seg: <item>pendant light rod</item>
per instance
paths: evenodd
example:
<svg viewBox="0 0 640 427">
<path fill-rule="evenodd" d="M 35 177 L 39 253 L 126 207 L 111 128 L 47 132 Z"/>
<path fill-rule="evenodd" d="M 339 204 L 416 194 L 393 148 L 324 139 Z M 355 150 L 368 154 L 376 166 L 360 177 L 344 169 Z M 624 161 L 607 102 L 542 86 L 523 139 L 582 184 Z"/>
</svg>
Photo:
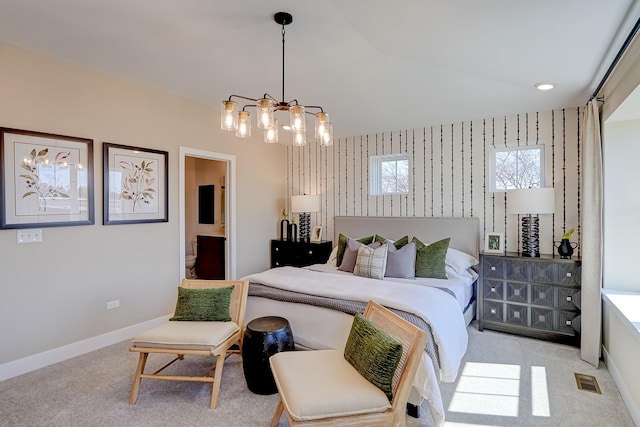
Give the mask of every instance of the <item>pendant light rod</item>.
<svg viewBox="0 0 640 427">
<path fill-rule="evenodd" d="M 284 101 L 285 97 L 285 25 L 283 22 L 282 27 L 282 96 L 281 100 Z"/>
</svg>

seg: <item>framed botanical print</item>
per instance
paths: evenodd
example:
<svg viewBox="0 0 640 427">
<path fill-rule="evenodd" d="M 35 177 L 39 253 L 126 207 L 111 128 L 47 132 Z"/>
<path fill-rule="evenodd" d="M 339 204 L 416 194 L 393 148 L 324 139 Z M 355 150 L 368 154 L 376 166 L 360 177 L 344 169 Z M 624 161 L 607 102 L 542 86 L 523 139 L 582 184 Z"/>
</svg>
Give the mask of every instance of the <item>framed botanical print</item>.
<svg viewBox="0 0 640 427">
<path fill-rule="evenodd" d="M 103 225 L 142 223 L 159 222 L 168 222 L 168 152 L 164 151 L 107 143 L 103 143 L 103 185 L 104 189 L 103 218 Z"/>
<path fill-rule="evenodd" d="M 84 138 L 8 128 L 0 128 L 0 199 L 2 203 L 0 210 L 0 228 L 6 229 L 17 228 L 33 228 L 84 225 L 94 224 L 93 173 L 93 140 Z"/>
</svg>

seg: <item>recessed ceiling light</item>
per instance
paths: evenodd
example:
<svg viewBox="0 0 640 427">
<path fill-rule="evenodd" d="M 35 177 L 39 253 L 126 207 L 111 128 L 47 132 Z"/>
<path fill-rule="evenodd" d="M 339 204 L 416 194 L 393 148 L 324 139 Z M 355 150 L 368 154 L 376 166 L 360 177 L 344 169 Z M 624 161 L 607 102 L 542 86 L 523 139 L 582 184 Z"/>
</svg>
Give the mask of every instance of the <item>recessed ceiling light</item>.
<svg viewBox="0 0 640 427">
<path fill-rule="evenodd" d="M 539 82 L 534 85 L 538 90 L 540 90 L 544 91 L 552 89 L 555 87 L 555 83 L 547 82 Z"/>
</svg>

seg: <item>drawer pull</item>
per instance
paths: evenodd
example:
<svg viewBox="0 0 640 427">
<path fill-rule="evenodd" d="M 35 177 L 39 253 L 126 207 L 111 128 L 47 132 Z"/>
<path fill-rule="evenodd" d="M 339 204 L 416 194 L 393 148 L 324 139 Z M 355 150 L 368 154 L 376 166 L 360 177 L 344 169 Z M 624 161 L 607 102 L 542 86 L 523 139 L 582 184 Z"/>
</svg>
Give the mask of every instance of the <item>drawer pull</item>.
<svg viewBox="0 0 640 427">
<path fill-rule="evenodd" d="M 566 301 L 570 302 L 572 301 L 572 297 L 571 296 L 567 296 L 566 299 Z"/>
<path fill-rule="evenodd" d="M 494 308 L 493 308 L 490 310 L 491 314 L 496 314 L 497 310 Z"/>
<path fill-rule="evenodd" d="M 312 255 L 313 253 L 312 249 L 311 251 L 310 249 L 308 252 L 309 255 Z"/>
<path fill-rule="evenodd" d="M 491 266 L 491 270 L 494 271 L 496 270 L 496 267 L 495 266 Z"/>
<path fill-rule="evenodd" d="M 281 264 L 279 262 L 275 262 L 275 265 L 278 266 Z"/>
<path fill-rule="evenodd" d="M 515 291 L 514 289 L 514 294 L 515 296 L 519 296 L 520 294 L 520 290 L 516 289 Z"/>
<path fill-rule="evenodd" d="M 496 287 L 491 287 L 491 292 L 495 292 L 496 291 Z"/>
<path fill-rule="evenodd" d="M 273 249 L 277 252 L 278 250 L 279 252 L 279 248 L 275 247 L 277 248 Z"/>
<path fill-rule="evenodd" d="M 565 323 L 567 326 L 571 326 L 572 325 L 572 321 L 570 320 L 566 320 Z"/>
<path fill-rule="evenodd" d="M 539 295 L 540 298 L 543 299 L 547 296 L 546 295 L 545 292 L 540 292 Z"/>
<path fill-rule="evenodd" d="M 568 277 L 572 277 L 572 273 L 571 272 L 567 272 L 566 275 Z"/>
</svg>

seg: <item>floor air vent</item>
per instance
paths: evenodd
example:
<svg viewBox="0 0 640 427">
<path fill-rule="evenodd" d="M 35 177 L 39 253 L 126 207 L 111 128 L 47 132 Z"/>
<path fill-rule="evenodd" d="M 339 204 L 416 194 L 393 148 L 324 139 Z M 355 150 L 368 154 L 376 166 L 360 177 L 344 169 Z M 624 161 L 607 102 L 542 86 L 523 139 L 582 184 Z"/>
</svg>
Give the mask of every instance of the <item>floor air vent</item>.
<svg viewBox="0 0 640 427">
<path fill-rule="evenodd" d="M 595 393 L 601 394 L 599 386 L 595 377 L 593 376 L 582 374 L 574 373 L 578 389 Z"/>
</svg>

